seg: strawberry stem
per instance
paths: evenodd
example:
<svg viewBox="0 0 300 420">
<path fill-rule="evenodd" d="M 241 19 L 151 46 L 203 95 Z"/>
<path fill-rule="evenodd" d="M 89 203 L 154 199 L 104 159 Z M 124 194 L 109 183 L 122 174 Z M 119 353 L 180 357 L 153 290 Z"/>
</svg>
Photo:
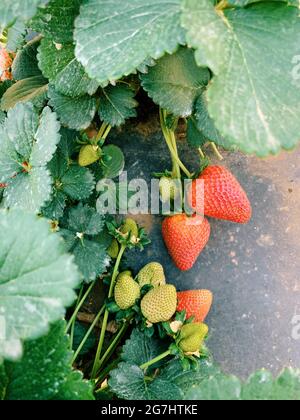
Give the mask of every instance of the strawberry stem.
<svg viewBox="0 0 300 420">
<path fill-rule="evenodd" d="M 126 321 L 120 329 L 110 344 L 108 348 L 102 357 L 98 364 L 98 371 L 99 371 L 105 362 L 115 350 L 121 340 L 122 339 L 130 324 L 129 321 Z"/>
<path fill-rule="evenodd" d="M 93 322 L 82 340 L 75 353 L 72 360 L 72 365 L 74 364 L 76 360 L 79 355 L 85 344 L 88 339 L 99 321 L 105 310 L 105 305 L 103 305 L 98 314 L 95 318 Z"/>
<path fill-rule="evenodd" d="M 170 152 L 172 158 L 173 166 L 173 174 L 174 178 L 181 178 L 180 169 L 183 171 L 188 178 L 192 178 L 192 175 L 182 162 L 179 157 L 176 143 L 176 139 L 174 131 L 168 128 L 166 122 L 166 118 L 167 114 L 165 110 L 160 109 L 160 118 L 162 131 L 164 135 L 165 140 Z"/>
<path fill-rule="evenodd" d="M 217 147 L 215 143 L 214 142 L 210 142 L 210 144 L 215 154 L 220 161 L 224 160 L 223 156 L 222 156 Z"/>
<path fill-rule="evenodd" d="M 140 366 L 140 369 L 144 370 L 151 366 L 152 365 L 169 356 L 170 354 L 171 356 L 171 352 L 172 351 L 168 350 L 167 351 L 161 354 L 155 358 L 145 363 Z"/>
<path fill-rule="evenodd" d="M 104 315 L 101 331 L 99 342 L 97 350 L 91 375 L 92 379 L 95 379 L 98 371 L 98 368 L 102 352 L 105 336 L 108 321 L 109 313 L 109 312 L 106 308 Z M 122 244 L 115 264 L 110 285 L 109 293 L 108 295 L 108 299 L 112 297 L 116 280 L 119 273 L 119 268 L 122 258 L 127 246 L 124 244 Z"/>
<path fill-rule="evenodd" d="M 79 301 L 74 312 L 69 321 L 66 328 L 65 333 L 67 334 L 71 327 L 72 327 L 73 323 L 76 319 L 79 312 L 84 303 L 89 295 L 95 284 L 93 281 L 83 296 Z"/>
<path fill-rule="evenodd" d="M 198 149 L 199 155 L 200 153 L 200 158 L 203 159 L 205 159 L 205 155 L 200 146 Z"/>
<path fill-rule="evenodd" d="M 97 135 L 95 139 L 95 143 L 97 144 L 101 139 L 105 141 L 112 128 L 109 124 L 105 123 L 102 123 L 102 124 Z"/>
</svg>

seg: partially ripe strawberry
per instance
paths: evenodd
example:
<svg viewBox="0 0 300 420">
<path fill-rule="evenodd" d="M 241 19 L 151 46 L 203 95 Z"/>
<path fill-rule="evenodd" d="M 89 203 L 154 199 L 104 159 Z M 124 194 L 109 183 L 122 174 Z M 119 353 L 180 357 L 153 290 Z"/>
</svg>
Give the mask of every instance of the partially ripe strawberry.
<svg viewBox="0 0 300 420">
<path fill-rule="evenodd" d="M 86 145 L 81 148 L 79 155 L 79 165 L 82 167 L 86 167 L 96 162 L 100 159 L 101 153 L 101 149 L 97 146 L 90 145 Z"/>
<path fill-rule="evenodd" d="M 203 343 L 209 331 L 208 326 L 202 323 L 193 323 L 191 324 L 187 324 L 183 326 L 180 333 L 180 337 L 179 346 L 183 352 L 188 353 L 194 353 L 200 351 Z"/>
<path fill-rule="evenodd" d="M 116 259 L 118 257 L 119 251 L 119 245 L 117 240 L 115 239 L 113 239 L 113 240 L 107 251 L 108 254 L 111 258 Z"/>
<path fill-rule="evenodd" d="M 156 323 L 169 321 L 176 312 L 177 300 L 176 288 L 172 285 L 163 285 L 154 288 L 147 293 L 143 298 L 141 302 L 141 309 L 142 313 L 147 320 L 151 323 Z"/>
<path fill-rule="evenodd" d="M 180 214 L 174 216 L 168 217 L 163 221 L 162 228 L 162 235 L 169 253 L 175 264 L 180 270 L 185 271 L 191 269 L 199 256 L 207 244 L 210 236 L 210 224 L 206 219 L 200 216 L 196 215 L 189 217 L 185 214 Z"/>
<path fill-rule="evenodd" d="M 140 288 L 133 278 L 126 274 L 122 274 L 118 279 L 115 287 L 114 294 L 115 300 L 120 309 L 124 310 L 128 309 L 135 305 L 136 300 L 140 298 Z"/>
<path fill-rule="evenodd" d="M 145 286 L 146 285 L 151 285 L 155 287 L 166 283 L 166 280 L 163 267 L 160 263 L 154 262 L 152 262 L 143 267 L 138 274 L 137 279 L 140 286 L 141 287 Z"/>
<path fill-rule="evenodd" d="M 124 222 L 121 228 L 121 232 L 126 235 L 127 233 L 128 237 L 130 233 L 132 238 L 134 240 L 136 240 L 139 236 L 139 231 L 137 223 L 132 219 L 131 218 L 127 218 Z"/>
<path fill-rule="evenodd" d="M 206 318 L 211 308 L 213 300 L 213 294 L 208 290 L 191 290 L 189 291 L 178 292 L 177 295 L 178 300 L 177 311 L 180 312 L 184 310 L 186 311 L 186 318 L 188 319 L 194 316 L 194 322 L 198 322 L 202 323 Z"/>
<path fill-rule="evenodd" d="M 12 64 L 13 61 L 11 57 L 4 47 L 0 45 L 0 81 L 12 80 L 11 68 Z"/>
<path fill-rule="evenodd" d="M 204 181 L 204 198 L 202 190 L 197 193 L 196 184 L 196 179 L 193 183 L 189 193 L 188 204 L 200 214 L 204 207 L 204 213 L 206 216 L 238 223 L 244 224 L 250 221 L 252 214 L 252 209 L 248 198 L 245 192 L 237 180 L 229 170 L 224 167 L 218 166 L 208 166 L 203 172 L 198 179 Z"/>
</svg>

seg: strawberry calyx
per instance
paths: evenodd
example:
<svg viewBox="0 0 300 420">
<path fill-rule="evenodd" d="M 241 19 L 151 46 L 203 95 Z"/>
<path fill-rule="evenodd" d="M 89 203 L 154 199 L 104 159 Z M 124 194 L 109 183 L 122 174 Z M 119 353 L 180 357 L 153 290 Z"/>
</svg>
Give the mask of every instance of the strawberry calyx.
<svg viewBox="0 0 300 420">
<path fill-rule="evenodd" d="M 22 170 L 23 173 L 28 173 L 32 170 L 32 166 L 27 162 L 25 162 L 27 161 L 23 162 L 21 166 L 22 166 L 23 169 Z"/>
</svg>

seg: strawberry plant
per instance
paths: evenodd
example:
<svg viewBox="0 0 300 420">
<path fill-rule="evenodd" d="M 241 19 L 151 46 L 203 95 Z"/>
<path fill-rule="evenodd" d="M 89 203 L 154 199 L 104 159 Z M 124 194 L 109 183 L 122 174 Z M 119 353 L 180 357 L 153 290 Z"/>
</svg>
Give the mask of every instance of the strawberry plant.
<svg viewBox="0 0 300 420">
<path fill-rule="evenodd" d="M 252 217 L 251 203 L 236 176 L 223 166 L 212 165 L 205 152 L 207 144 L 222 161 L 221 148 L 264 157 L 295 148 L 299 141 L 300 93 L 294 66 L 300 43 L 299 1 L 211 0 L 115 0 L 2 0 L 0 4 L 0 377 L 0 399 L 69 400 L 122 399 L 128 400 L 300 399 L 300 372 L 287 368 L 276 379 L 266 370 L 259 371 L 243 382 L 236 377 L 224 374 L 214 362 L 206 343 L 211 331 L 205 322 L 213 302 L 213 293 L 208 290 L 177 291 L 159 262 L 151 262 L 138 271 L 128 266 L 127 254 L 140 258 L 138 252 L 151 245 L 146 231 L 129 215 L 129 205 L 123 213 L 122 192 L 131 195 L 119 179 L 126 165 L 123 150 L 111 142 L 112 137 L 130 118 L 140 118 L 140 109 L 151 104 L 170 155 L 171 166 L 155 174 L 161 203 L 162 235 L 172 260 L 180 271 L 190 270 L 209 241 L 211 232 L 209 217 L 246 225 Z M 199 158 L 199 166 L 190 169 L 179 152 L 178 140 L 181 133 Z M 103 212 L 104 196 L 109 203 L 117 196 L 109 211 Z M 91 302 L 97 306 L 92 315 L 88 308 Z"/>
</svg>

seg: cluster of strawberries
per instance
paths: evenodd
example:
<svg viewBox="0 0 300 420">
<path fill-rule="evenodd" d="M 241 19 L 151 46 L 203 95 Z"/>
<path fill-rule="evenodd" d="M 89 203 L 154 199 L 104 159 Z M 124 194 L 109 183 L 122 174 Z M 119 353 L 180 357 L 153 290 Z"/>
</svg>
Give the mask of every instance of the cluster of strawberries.
<svg viewBox="0 0 300 420">
<path fill-rule="evenodd" d="M 165 243 L 172 258 L 175 264 L 180 270 L 185 271 L 191 269 L 199 256 L 209 241 L 210 233 L 210 225 L 205 216 L 229 221 L 244 224 L 250 221 L 252 214 L 252 208 L 246 193 L 231 172 L 224 167 L 218 166 L 208 166 L 197 179 L 204 181 L 204 191 L 199 192 L 197 186 L 197 180 L 194 180 L 188 194 L 188 202 L 190 207 L 195 211 L 194 215 L 190 217 L 185 214 L 181 214 L 168 217 L 163 221 L 162 228 L 162 232 Z"/>
<path fill-rule="evenodd" d="M 0 44 L 0 82 L 2 82 L 8 80 L 12 80 L 12 74 L 11 69 L 13 61 L 13 58 L 5 48 Z"/>
<path fill-rule="evenodd" d="M 170 327 L 170 335 L 178 337 L 178 348 L 185 354 L 199 353 L 203 342 L 209 331 L 208 326 L 204 322 L 210 310 L 213 300 L 213 296 L 211 292 L 207 290 L 194 290 L 181 292 L 177 292 L 174 285 L 168 284 L 167 285 L 163 267 L 158 262 L 153 262 L 146 265 L 134 279 L 131 271 L 126 271 L 119 274 L 114 291 L 115 302 L 122 311 L 132 308 L 136 304 L 140 305 L 141 312 L 149 327 L 154 324 L 163 323 L 169 323 Z M 184 312 L 185 310 L 185 315 L 181 322 L 179 322 L 176 314 Z M 143 288 L 150 285 L 150 289 L 143 295 Z"/>
</svg>

